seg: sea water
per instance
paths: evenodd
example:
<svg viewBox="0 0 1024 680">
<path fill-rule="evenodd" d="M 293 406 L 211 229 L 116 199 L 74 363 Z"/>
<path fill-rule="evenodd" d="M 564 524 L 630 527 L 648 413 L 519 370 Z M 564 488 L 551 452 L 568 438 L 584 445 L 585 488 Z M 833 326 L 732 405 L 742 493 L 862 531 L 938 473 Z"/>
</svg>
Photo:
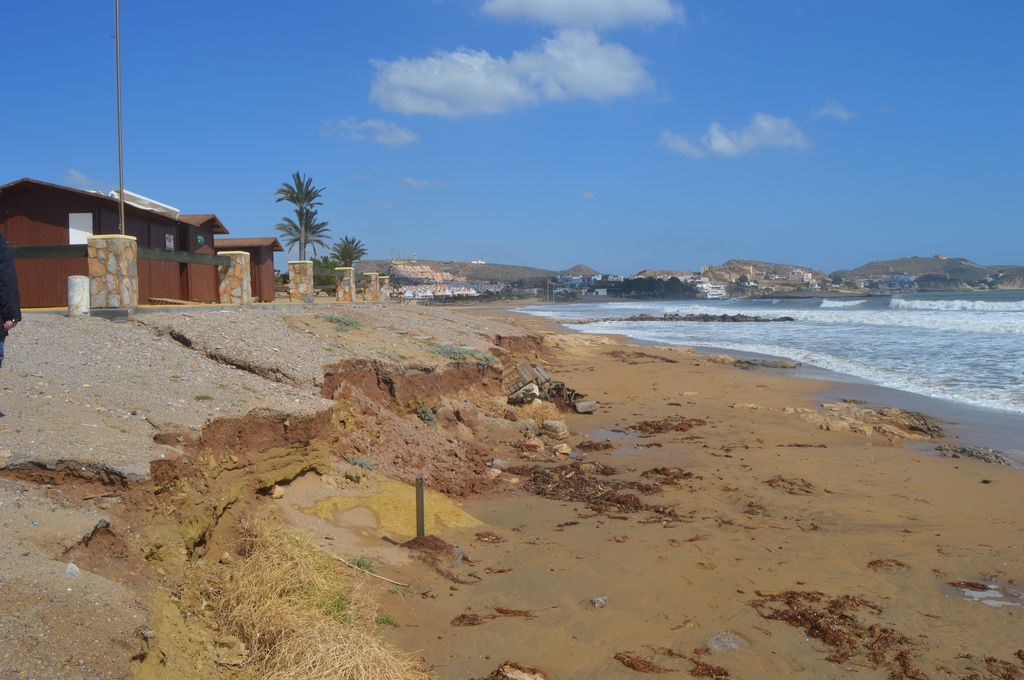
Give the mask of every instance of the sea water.
<svg viewBox="0 0 1024 680">
<path fill-rule="evenodd" d="M 983 293 L 927 293 L 857 298 L 750 299 L 588 303 L 527 307 L 520 311 L 558 320 L 581 332 L 622 334 L 644 341 L 699 347 L 713 347 L 785 357 L 895 389 L 964 404 L 1024 415 L 1024 291 L 994 291 Z M 638 322 L 611 321 L 573 325 L 573 320 L 631 316 L 638 314 L 743 314 L 770 317 L 792 316 L 795 322 L 757 323 Z"/>
</svg>

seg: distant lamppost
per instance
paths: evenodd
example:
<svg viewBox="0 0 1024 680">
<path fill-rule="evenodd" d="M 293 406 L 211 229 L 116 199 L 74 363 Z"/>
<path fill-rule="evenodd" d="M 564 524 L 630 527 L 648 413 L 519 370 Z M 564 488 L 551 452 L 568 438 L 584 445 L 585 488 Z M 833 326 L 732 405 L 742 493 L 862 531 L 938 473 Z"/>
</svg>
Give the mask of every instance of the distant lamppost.
<svg viewBox="0 0 1024 680">
<path fill-rule="evenodd" d="M 125 208 L 123 162 L 122 115 L 121 88 L 120 28 L 119 13 L 119 0 L 115 0 L 114 4 L 115 18 L 115 45 L 116 79 L 117 120 L 118 156 L 119 190 L 119 231 L 123 236 L 125 232 Z"/>
</svg>

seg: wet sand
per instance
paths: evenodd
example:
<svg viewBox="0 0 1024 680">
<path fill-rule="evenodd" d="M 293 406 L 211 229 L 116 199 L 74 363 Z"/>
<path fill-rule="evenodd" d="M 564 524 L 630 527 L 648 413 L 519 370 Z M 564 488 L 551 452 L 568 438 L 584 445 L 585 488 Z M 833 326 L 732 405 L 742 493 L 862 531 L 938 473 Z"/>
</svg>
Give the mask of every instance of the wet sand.
<svg viewBox="0 0 1024 680">
<path fill-rule="evenodd" d="M 549 500 L 525 492 L 525 477 L 507 493 L 469 501 L 462 507 L 486 526 L 439 532 L 442 539 L 462 547 L 470 561 L 445 566 L 463 583 L 454 583 L 420 564 L 403 572 L 413 592 L 384 596 L 384 606 L 403 624 L 387 636 L 406 650 L 420 650 L 440 678 L 483 677 L 507 659 L 543 669 L 552 678 L 623 678 L 639 676 L 615 656 L 627 653 L 663 668 L 713 677 L 717 666 L 735 677 L 960 677 L 1024 677 L 1024 558 L 1024 473 L 975 461 L 924 456 L 901 442 L 847 432 L 826 432 L 782 409 L 814 407 L 827 384 L 716 364 L 686 349 L 625 345 L 612 337 L 571 335 L 548 361 L 549 371 L 602 403 L 597 415 L 568 415 L 572 446 L 585 436 L 609 437 L 615 448 L 583 458 L 616 468 L 612 481 L 647 483 L 660 479 L 642 473 L 661 466 L 693 475 L 649 494 L 636 492 L 645 504 L 672 508 L 672 518 L 653 512 L 595 512 L 584 503 Z M 643 436 L 622 432 L 639 422 L 677 416 L 707 421 L 688 430 Z M 739 649 L 707 651 L 709 640 L 721 633 Z M 948 585 L 961 580 L 1000 589 L 979 594 Z M 482 615 L 482 625 L 454 626 L 451 622 L 468 611 Z M 529 611 L 533 618 L 498 616 L 495 607 Z M 764 597 L 789 592 L 785 606 Z M 565 471 L 568 459 L 540 465 Z M 595 608 L 589 600 L 607 596 L 607 606 Z M 821 626 L 796 626 L 800 616 Z"/>
</svg>

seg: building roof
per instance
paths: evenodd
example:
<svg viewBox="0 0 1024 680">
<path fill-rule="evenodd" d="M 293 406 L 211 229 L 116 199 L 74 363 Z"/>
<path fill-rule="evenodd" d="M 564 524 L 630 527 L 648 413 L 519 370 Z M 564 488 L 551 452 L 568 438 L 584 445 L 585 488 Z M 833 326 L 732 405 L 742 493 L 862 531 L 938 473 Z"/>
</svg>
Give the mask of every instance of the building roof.
<svg viewBox="0 0 1024 680">
<path fill-rule="evenodd" d="M 179 219 L 181 221 L 196 227 L 202 227 L 212 225 L 214 234 L 229 234 L 228 230 L 218 218 L 215 214 L 192 214 L 186 215 L 182 214 Z"/>
<path fill-rule="evenodd" d="M 104 201 L 113 206 L 118 206 L 119 200 L 97 191 L 84 190 L 30 178 L 22 178 L 0 186 L 0 194 L 7 190 L 15 189 L 24 186 L 37 186 L 77 194 Z M 127 210 L 133 210 L 145 213 L 167 220 L 193 226 L 202 226 L 212 219 L 214 223 L 214 234 L 225 234 L 229 232 L 215 215 L 181 215 L 176 219 L 168 215 L 164 214 L 135 205 L 126 200 L 125 205 Z M 206 219 L 197 223 L 192 219 L 201 217 Z"/>
<path fill-rule="evenodd" d="M 236 248 L 272 247 L 272 252 L 284 252 L 284 250 L 276 237 L 258 237 L 248 238 L 240 237 L 238 238 L 215 238 L 214 246 L 215 250 L 226 250 Z"/>
</svg>

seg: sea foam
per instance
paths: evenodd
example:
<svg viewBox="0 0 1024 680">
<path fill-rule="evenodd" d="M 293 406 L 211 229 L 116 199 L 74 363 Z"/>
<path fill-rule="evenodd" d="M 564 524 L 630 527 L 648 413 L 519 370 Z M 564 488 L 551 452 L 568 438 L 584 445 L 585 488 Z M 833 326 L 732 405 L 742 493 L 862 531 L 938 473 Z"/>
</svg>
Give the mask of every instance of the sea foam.
<svg viewBox="0 0 1024 680">
<path fill-rule="evenodd" d="M 890 309 L 901 310 L 946 311 L 975 311 L 998 312 L 1013 312 L 1024 311 L 1024 301 L 998 301 L 968 300 L 957 299 L 953 300 L 910 300 L 899 298 L 891 298 L 889 305 Z"/>
</svg>

